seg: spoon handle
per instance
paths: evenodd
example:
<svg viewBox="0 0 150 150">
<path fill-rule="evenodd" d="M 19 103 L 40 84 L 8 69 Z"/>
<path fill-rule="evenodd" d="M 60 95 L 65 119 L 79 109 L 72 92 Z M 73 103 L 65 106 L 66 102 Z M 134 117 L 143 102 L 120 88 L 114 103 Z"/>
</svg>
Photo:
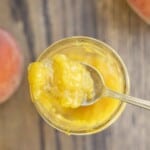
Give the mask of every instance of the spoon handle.
<svg viewBox="0 0 150 150">
<path fill-rule="evenodd" d="M 141 99 L 139 98 L 137 98 L 123 94 L 121 94 L 106 88 L 105 90 L 104 88 L 103 96 L 106 97 L 110 97 L 115 98 L 127 103 L 137 106 L 150 110 L 150 101 Z"/>
</svg>

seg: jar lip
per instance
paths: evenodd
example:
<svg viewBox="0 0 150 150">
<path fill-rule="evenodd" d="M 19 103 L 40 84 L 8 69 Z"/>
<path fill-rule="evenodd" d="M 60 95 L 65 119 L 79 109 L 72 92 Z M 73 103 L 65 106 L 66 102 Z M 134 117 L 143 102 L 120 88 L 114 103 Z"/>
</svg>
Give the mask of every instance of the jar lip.
<svg viewBox="0 0 150 150">
<path fill-rule="evenodd" d="M 74 36 L 65 38 L 62 39 L 57 41 L 52 44 L 42 52 L 40 56 L 38 57 L 37 61 L 40 61 L 44 56 L 46 51 L 50 49 L 51 49 L 59 44 L 71 40 L 69 41 L 76 40 L 81 40 L 89 42 L 93 42 L 98 45 L 104 46 L 105 47 L 113 53 L 116 58 L 119 62 L 122 68 L 125 79 L 125 91 L 124 93 L 128 94 L 130 90 L 130 84 L 128 72 L 126 66 L 123 61 L 122 59 L 116 51 L 111 47 L 105 43 L 97 39 L 91 37 L 83 36 Z M 51 122 L 53 121 L 47 120 L 47 118 L 40 111 L 37 105 L 34 103 L 38 112 L 47 123 L 54 128 L 55 128 L 60 131 L 68 134 L 77 135 L 84 135 L 93 134 L 101 131 L 107 128 L 108 127 L 117 120 L 117 119 L 121 114 L 125 108 L 126 104 L 127 103 L 121 102 L 117 109 L 109 120 L 108 120 L 103 124 L 97 127 L 87 131 L 69 131 L 69 134 L 66 130 L 61 128 L 53 123 Z"/>
</svg>

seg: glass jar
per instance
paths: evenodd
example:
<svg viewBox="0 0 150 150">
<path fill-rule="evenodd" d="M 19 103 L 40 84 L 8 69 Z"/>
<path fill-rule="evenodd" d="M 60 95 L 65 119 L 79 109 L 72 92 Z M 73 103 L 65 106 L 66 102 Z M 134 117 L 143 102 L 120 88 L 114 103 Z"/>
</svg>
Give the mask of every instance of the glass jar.
<svg viewBox="0 0 150 150">
<path fill-rule="evenodd" d="M 76 61 L 80 63 L 81 62 L 87 63 L 91 65 L 97 69 L 103 76 L 106 86 L 118 92 L 125 93 L 127 94 L 129 91 L 129 78 L 126 67 L 119 55 L 110 47 L 104 43 L 100 41 L 93 38 L 81 36 L 73 36 L 75 37 L 70 37 L 56 42 L 50 46 L 41 54 L 37 60 L 41 62 L 46 64 L 48 59 L 49 60 L 57 54 L 63 54 L 71 59 Z M 49 105 L 51 102 L 51 98 L 47 98 L 47 102 L 40 100 L 33 100 L 36 107 L 39 113 L 46 122 L 51 126 L 59 130 L 68 134 L 81 135 L 91 134 L 99 132 L 105 129 L 111 125 L 120 116 L 124 109 L 126 105 L 125 103 L 118 100 L 106 97 L 101 99 L 96 103 L 90 106 L 84 107 L 80 107 L 75 109 L 71 108 L 64 108 L 61 106 Z M 31 91 L 32 98 L 34 98 Z"/>
</svg>

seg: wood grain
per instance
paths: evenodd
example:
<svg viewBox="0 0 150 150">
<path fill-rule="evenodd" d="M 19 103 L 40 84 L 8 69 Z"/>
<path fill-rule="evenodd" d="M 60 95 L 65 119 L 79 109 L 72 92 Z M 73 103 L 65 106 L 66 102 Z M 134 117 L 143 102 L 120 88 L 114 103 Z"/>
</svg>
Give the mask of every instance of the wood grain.
<svg viewBox="0 0 150 150">
<path fill-rule="evenodd" d="M 26 71 L 26 69 L 25 69 L 22 82 L 17 92 L 15 92 L 8 102 L 5 103 L 0 106 L 0 149 L 5 150 L 20 150 L 35 149 L 40 150 L 40 138 L 39 127 L 38 122 L 39 124 L 39 118 L 31 103 L 27 86 Z M 11 2 L 7 0 L 5 1 L 1 1 L 0 10 L 0 26 L 4 28 L 10 32 L 16 39 L 20 46 L 23 54 L 24 55 L 25 65 L 24 67 L 26 68 L 28 63 L 30 62 L 33 56 L 33 55 L 29 50 L 30 45 L 27 40 L 28 38 L 25 30 L 25 21 L 22 20 L 24 12 L 22 12 L 21 7 L 16 7 L 20 10 L 17 10 L 16 15 L 21 15 L 16 18 L 17 19 L 14 18 L 12 13 L 12 9 L 16 9 L 15 5 L 12 6 L 12 0 Z"/>
<path fill-rule="evenodd" d="M 94 135 L 86 136 L 68 136 L 55 130 L 47 125 L 39 116 L 31 103 L 28 90 L 26 75 L 26 68 L 29 62 L 34 61 L 37 56 L 49 45 L 56 40 L 69 36 L 78 35 L 84 35 L 97 38 L 111 45 L 120 55 L 126 63 L 130 75 L 131 83 L 131 95 L 144 98 L 150 99 L 150 78 L 149 80 L 150 72 L 150 41 L 150 26 L 147 25 L 137 16 L 133 12 L 128 6 L 125 0 L 31 0 L 1 0 L 0 9 L 0 26 L 12 33 L 20 45 L 22 51 L 23 51 L 25 62 L 25 69 L 23 79 L 19 89 L 10 99 L 8 102 L 0 106 L 0 150 L 83 150 L 150 150 L 150 142 L 149 138 L 150 132 L 150 122 L 149 120 L 150 112 L 145 110 L 128 105 L 126 110 L 116 123 L 103 132 Z"/>
</svg>

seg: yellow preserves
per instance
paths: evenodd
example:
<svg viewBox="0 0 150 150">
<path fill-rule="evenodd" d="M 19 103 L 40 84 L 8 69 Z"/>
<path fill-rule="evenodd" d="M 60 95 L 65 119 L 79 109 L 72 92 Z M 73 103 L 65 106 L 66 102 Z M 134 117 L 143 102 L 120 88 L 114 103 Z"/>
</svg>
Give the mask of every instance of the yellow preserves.
<svg viewBox="0 0 150 150">
<path fill-rule="evenodd" d="M 39 99 L 44 90 L 48 90 L 51 95 L 55 98 L 55 100 L 59 102 L 62 107 L 66 107 L 75 108 L 80 107 L 81 103 L 86 100 L 94 97 L 94 84 L 89 72 L 85 69 L 83 65 L 78 62 L 70 60 L 66 55 L 59 54 L 54 57 L 54 58 L 50 60 L 45 64 L 41 62 L 37 62 L 30 64 L 29 69 L 29 80 L 35 101 Z"/>
<path fill-rule="evenodd" d="M 31 64 L 28 69 L 29 74 L 28 75 L 32 99 L 41 115 L 43 116 L 45 120 L 53 126 L 65 132 L 70 133 L 79 133 L 90 132 L 95 129 L 108 123 L 116 114 L 121 103 L 119 100 L 112 99 L 107 97 L 102 99 L 96 103 L 90 106 L 84 107 L 80 106 L 83 101 L 87 98 L 93 97 L 94 93 L 94 88 L 93 81 L 88 71 L 84 67 L 81 63 L 83 62 L 91 65 L 97 69 L 103 76 L 106 86 L 113 90 L 123 93 L 125 92 L 125 77 L 122 68 L 121 64 L 111 51 L 106 49 L 106 47 L 99 47 L 89 42 L 73 42 L 62 46 L 60 45 L 56 46 L 51 52 L 49 48 L 38 60 L 38 61 Z"/>
</svg>

